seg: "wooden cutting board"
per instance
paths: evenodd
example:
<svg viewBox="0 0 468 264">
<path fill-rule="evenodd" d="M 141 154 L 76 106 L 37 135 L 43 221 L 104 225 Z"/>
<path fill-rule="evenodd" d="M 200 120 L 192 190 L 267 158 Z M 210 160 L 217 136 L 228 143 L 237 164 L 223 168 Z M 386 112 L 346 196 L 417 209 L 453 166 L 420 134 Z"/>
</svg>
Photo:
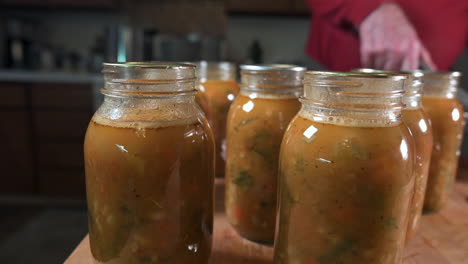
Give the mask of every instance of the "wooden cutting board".
<svg viewBox="0 0 468 264">
<path fill-rule="evenodd" d="M 408 245 L 404 255 L 404 264 L 468 264 L 468 182 L 458 182 L 447 205 L 440 213 L 423 216 L 420 231 Z M 241 238 L 230 226 L 224 214 L 223 202 L 224 188 L 223 181 L 216 181 L 216 188 L 217 201 L 215 217 L 212 264 L 272 264 L 272 248 L 254 243 Z M 87 235 L 64 263 L 67 264 L 93 264 L 89 246 L 89 240 Z"/>
</svg>

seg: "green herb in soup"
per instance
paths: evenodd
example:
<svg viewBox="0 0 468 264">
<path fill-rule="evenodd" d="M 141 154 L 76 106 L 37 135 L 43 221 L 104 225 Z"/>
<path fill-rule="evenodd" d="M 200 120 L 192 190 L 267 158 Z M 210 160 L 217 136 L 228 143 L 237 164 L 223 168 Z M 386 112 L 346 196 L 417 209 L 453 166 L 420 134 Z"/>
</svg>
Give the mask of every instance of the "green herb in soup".
<svg viewBox="0 0 468 264">
<path fill-rule="evenodd" d="M 278 228 L 275 243 L 275 263 L 307 263 L 334 264 L 338 263 L 355 264 L 369 263 L 390 264 L 399 263 L 401 259 L 401 250 L 406 236 L 409 204 L 413 193 L 414 184 L 412 155 L 414 146 L 408 130 L 402 123 L 389 126 L 374 127 L 368 126 L 347 126 L 316 122 L 298 115 L 291 122 L 284 136 L 280 159 L 279 192 Z M 311 140 L 303 140 L 307 136 Z"/>
<path fill-rule="evenodd" d="M 299 109 L 300 104 L 297 98 L 273 98 L 269 99 L 257 97 L 253 99 L 241 94 L 236 98 L 231 107 L 228 118 L 226 156 L 227 160 L 226 167 L 226 195 L 225 200 L 227 217 L 236 230 L 245 238 L 266 243 L 273 243 L 275 225 L 277 177 L 279 151 L 284 131 L 289 122 Z M 233 168 L 242 168 L 242 170 L 237 170 Z"/>
<path fill-rule="evenodd" d="M 164 127 L 147 127 L 141 130 L 116 122 L 105 124 L 93 120 L 90 124 L 85 138 L 85 161 L 90 241 L 91 253 L 98 263 L 127 264 L 160 263 L 172 264 L 207 263 L 211 250 L 213 209 L 212 202 L 214 171 L 214 149 L 213 140 L 207 124 L 197 122 Z"/>
</svg>

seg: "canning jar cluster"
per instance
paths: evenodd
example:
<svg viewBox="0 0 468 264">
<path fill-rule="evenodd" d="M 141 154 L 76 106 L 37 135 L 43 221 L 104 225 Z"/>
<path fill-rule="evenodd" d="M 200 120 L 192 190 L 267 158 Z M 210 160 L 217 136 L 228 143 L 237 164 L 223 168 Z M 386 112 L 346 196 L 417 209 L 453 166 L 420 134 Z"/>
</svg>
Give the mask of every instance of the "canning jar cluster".
<svg viewBox="0 0 468 264">
<path fill-rule="evenodd" d="M 307 71 L 302 66 L 277 64 L 240 66 L 240 83 L 237 82 L 237 66 L 228 62 L 173 63 L 158 62 L 104 63 L 104 101 L 89 124 L 84 143 L 90 243 L 93 259 L 95 264 L 192 263 L 210 263 L 213 231 L 214 177 L 225 177 L 225 212 L 232 227 L 245 239 L 274 246 L 274 264 L 312 263 L 335 263 L 354 264 L 371 263 L 388 264 L 401 263 L 403 246 L 417 231 L 423 211 L 436 212 L 445 206 L 454 182 L 464 127 L 463 109 L 456 97 L 460 73 L 396 72 L 361 69 L 350 72 Z"/>
</svg>

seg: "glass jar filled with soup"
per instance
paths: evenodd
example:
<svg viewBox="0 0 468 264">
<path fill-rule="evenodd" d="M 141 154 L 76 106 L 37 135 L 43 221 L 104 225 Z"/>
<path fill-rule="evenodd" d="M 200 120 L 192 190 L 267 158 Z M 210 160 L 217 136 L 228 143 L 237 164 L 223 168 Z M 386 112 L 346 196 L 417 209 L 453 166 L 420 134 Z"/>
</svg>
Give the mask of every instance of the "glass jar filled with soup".
<svg viewBox="0 0 468 264">
<path fill-rule="evenodd" d="M 227 115 L 231 104 L 239 92 L 239 88 L 236 79 L 237 68 L 233 63 L 227 62 L 212 62 L 202 61 L 197 64 L 198 88 L 197 101 L 205 113 L 213 132 L 216 148 L 216 176 L 220 177 L 224 176 L 225 170 L 225 147 L 226 129 Z"/>
<path fill-rule="evenodd" d="M 277 192 L 277 175 L 280 144 L 284 133 L 290 121 L 298 111 L 300 107 L 298 97 L 302 90 L 302 79 L 306 68 L 290 65 L 242 65 L 241 70 L 241 92 L 231 106 L 228 117 L 227 134 L 226 192 L 225 197 L 225 203 L 228 220 L 241 236 L 254 241 L 271 244 L 274 240 Z"/>
<path fill-rule="evenodd" d="M 422 103 L 431 120 L 433 132 L 434 141 L 424 206 L 425 212 L 435 212 L 439 210 L 446 204 L 456 176 L 464 127 L 465 125 L 463 107 L 456 96 L 457 91 L 461 74 L 457 72 L 449 73 L 425 73 L 423 79 L 424 83 Z"/>
<path fill-rule="evenodd" d="M 431 124 L 427 114 L 422 107 L 421 103 L 422 81 L 423 72 L 415 71 L 417 72 L 401 72 L 407 75 L 408 79 L 405 84 L 405 92 L 403 98 L 404 109 L 402 111 L 402 119 L 404 123 L 409 129 L 413 137 L 415 144 L 415 157 L 414 172 L 415 182 L 414 195 L 411 202 L 407 237 L 408 241 L 419 228 L 420 220 L 422 214 L 427 183 L 429 167 L 432 149 L 433 140 Z M 396 73 L 392 72 L 368 69 L 357 69 L 358 72 L 373 73 Z"/>
<path fill-rule="evenodd" d="M 413 237 L 416 232 L 419 228 L 424 202 L 428 177 L 433 141 L 432 128 L 430 120 L 426 112 L 422 107 L 421 101 L 422 83 L 422 72 L 414 72 L 408 75 L 408 80 L 405 86 L 405 93 L 403 99 L 405 106 L 402 112 L 402 119 L 409 129 L 413 137 L 415 144 L 415 157 L 414 172 L 415 182 L 414 195 L 410 207 L 408 228 L 407 235 L 407 240 Z"/>
<path fill-rule="evenodd" d="M 291 122 L 284 136 L 280 152 L 278 218 L 274 254 L 274 263 L 336 263 L 357 264 L 368 263 L 391 264 L 400 263 L 407 229 L 410 201 L 414 191 L 413 163 L 414 143 L 409 131 L 401 119 L 403 88 L 405 75 L 377 75 L 357 73 L 317 72 L 306 72 L 304 84 L 304 95 L 301 109 Z"/>
<path fill-rule="evenodd" d="M 105 96 L 104 102 L 93 116 L 86 133 L 84 146 L 90 245 L 94 263 L 124 264 L 163 263 L 207 263 L 211 251 L 213 216 L 214 145 L 214 140 L 207 121 L 195 100 L 195 66 L 188 64 L 166 63 L 105 63 L 103 71 L 105 82 L 102 92 Z"/>
</svg>

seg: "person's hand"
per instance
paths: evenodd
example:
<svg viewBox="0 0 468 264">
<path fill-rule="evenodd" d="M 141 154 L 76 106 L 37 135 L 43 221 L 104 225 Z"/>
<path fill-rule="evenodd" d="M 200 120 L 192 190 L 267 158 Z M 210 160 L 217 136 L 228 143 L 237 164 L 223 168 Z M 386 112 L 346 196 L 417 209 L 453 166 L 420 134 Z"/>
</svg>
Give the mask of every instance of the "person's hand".
<svg viewBox="0 0 468 264">
<path fill-rule="evenodd" d="M 423 63 L 432 70 L 436 70 L 436 66 L 433 61 L 428 51 L 418 37 L 417 33 L 413 26 L 406 17 L 402 9 L 396 3 L 385 3 L 375 10 L 360 24 L 359 29 L 361 44 L 360 49 L 362 67 L 386 70 L 393 70 L 397 71 L 402 70 L 415 70 L 419 68 L 420 63 Z"/>
</svg>

